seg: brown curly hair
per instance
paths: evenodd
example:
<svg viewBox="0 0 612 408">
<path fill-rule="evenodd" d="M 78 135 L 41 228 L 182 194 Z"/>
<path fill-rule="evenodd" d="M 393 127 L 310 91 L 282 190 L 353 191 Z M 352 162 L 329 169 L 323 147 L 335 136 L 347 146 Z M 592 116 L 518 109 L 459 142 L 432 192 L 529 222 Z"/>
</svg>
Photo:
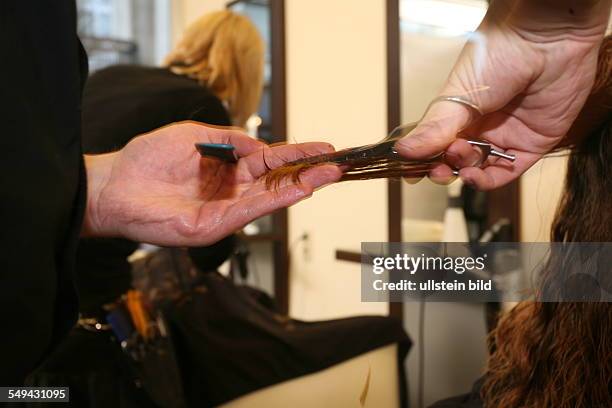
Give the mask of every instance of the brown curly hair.
<svg viewBox="0 0 612 408">
<path fill-rule="evenodd" d="M 487 373 L 481 392 L 485 407 L 504 408 L 540 408 L 544 407 L 565 408 L 612 408 L 612 304 L 603 302 L 571 302 L 549 303 L 532 301 L 520 303 L 502 319 L 490 337 L 494 350 L 489 360 Z M 595 92 L 600 110 L 602 101 L 607 112 L 597 128 L 591 127 L 582 140 L 574 141 L 568 164 L 565 189 L 552 229 L 552 242 L 612 242 L 612 122 L 610 112 L 610 96 L 612 92 L 612 41 L 608 36 L 601 49 Z M 558 262 L 553 259 L 553 254 L 541 279 L 543 285 L 555 280 Z"/>
</svg>

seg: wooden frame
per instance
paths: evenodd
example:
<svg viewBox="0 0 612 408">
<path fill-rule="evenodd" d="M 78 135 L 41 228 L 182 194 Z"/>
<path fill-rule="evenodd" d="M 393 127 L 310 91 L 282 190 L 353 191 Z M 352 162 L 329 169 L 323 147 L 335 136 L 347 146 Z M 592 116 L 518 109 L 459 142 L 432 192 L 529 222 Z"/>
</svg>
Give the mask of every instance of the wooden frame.
<svg viewBox="0 0 612 408">
<path fill-rule="evenodd" d="M 247 0 L 250 3 L 268 6 L 270 11 L 271 63 L 272 76 L 271 89 L 271 109 L 273 113 L 271 119 L 271 132 L 274 143 L 286 141 L 287 128 L 286 113 L 286 78 L 285 45 L 285 0 L 269 0 L 265 1 Z M 272 214 L 272 233 L 248 238 L 252 240 L 272 242 L 273 248 L 274 282 L 274 295 L 279 311 L 287 316 L 289 309 L 289 265 L 288 242 L 288 213 L 286 208 Z M 229 8 L 246 0 L 234 0 L 227 3 L 225 7 Z"/>
<path fill-rule="evenodd" d="M 400 17 L 399 0 L 386 0 L 386 15 L 387 73 L 387 127 L 389 132 L 401 124 L 401 91 Z M 401 181 L 391 179 L 387 181 L 388 211 L 388 242 L 402 242 L 402 188 Z M 389 302 L 389 314 L 394 317 L 403 320 L 403 302 Z"/>
<path fill-rule="evenodd" d="M 286 70 L 285 35 L 285 0 L 269 0 L 271 15 L 270 21 L 271 27 L 272 77 L 273 75 L 271 107 L 273 113 L 272 126 L 272 133 L 275 138 L 274 142 L 281 142 L 286 140 L 287 129 L 286 110 Z M 273 214 L 274 231 L 278 238 L 274 242 L 274 289 L 276 301 L 280 312 L 287 315 L 289 311 L 289 264 L 288 241 L 288 209 L 283 209 Z"/>
</svg>

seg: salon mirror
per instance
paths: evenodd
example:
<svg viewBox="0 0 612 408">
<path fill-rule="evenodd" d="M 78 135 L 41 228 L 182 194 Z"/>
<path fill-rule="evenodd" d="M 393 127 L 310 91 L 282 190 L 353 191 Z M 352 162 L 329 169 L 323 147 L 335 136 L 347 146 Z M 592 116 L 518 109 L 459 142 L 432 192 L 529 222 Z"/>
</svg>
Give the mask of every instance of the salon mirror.
<svg viewBox="0 0 612 408">
<path fill-rule="evenodd" d="M 400 311 L 407 331 L 417 337 L 415 350 L 407 359 L 412 406 L 428 405 L 439 399 L 464 392 L 478 378 L 484 367 L 487 354 L 484 339 L 488 331 L 485 318 L 486 306 L 482 304 L 421 302 L 408 302 L 401 305 Z M 420 119 L 431 100 L 437 96 L 470 34 L 477 27 L 487 11 L 488 3 L 484 0 L 399 0 L 398 14 L 399 20 L 399 117 L 400 123 L 410 123 Z M 404 182 L 395 187 L 401 213 L 401 240 L 405 242 L 472 241 L 478 240 L 488 227 L 503 217 L 509 217 L 516 221 L 519 217 L 513 214 L 513 198 L 507 197 L 502 209 L 496 202 L 495 194 L 480 193 L 462 186 L 457 181 L 448 186 L 438 185 L 426 178 L 416 183 Z M 448 206 L 457 206 L 463 213 L 465 221 L 449 215 Z M 508 221 L 508 239 L 512 241 L 512 221 Z"/>
</svg>

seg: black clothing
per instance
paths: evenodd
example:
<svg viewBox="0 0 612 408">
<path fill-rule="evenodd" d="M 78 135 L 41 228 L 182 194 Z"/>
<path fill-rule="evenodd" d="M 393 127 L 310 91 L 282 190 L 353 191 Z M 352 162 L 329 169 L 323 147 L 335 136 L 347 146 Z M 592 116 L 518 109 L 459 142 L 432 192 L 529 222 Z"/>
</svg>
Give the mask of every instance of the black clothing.
<svg viewBox="0 0 612 408">
<path fill-rule="evenodd" d="M 174 74 L 165 68 L 157 68 L 125 65 L 111 67 L 95 72 L 87 82 L 83 97 L 83 148 L 85 153 L 105 153 L 121 148 L 135 136 L 178 121 L 193 120 L 214 125 L 226 126 L 231 124 L 228 114 L 219 99 L 204 87 L 187 77 Z"/>
<path fill-rule="evenodd" d="M 404 359 L 411 345 L 411 341 L 403 330 L 401 321 L 392 318 L 379 316 L 358 317 L 317 322 L 305 322 L 287 318 L 278 314 L 265 294 L 251 288 L 236 285 L 230 280 L 214 272 L 199 275 L 196 288 L 186 292 L 175 302 L 159 301 L 158 306 L 162 307 L 173 342 L 187 407 L 214 407 L 265 387 L 317 372 L 365 353 L 392 344 L 398 344 L 398 365 L 401 377 L 399 386 L 404 387 Z M 117 343 L 112 343 L 107 333 L 92 334 L 76 328 L 73 333 L 29 380 L 28 385 L 70 385 L 72 406 L 84 407 L 93 406 L 148 407 L 156 402 L 144 392 L 148 384 L 170 382 L 169 369 L 158 371 L 147 375 L 131 369 L 129 359 Z M 187 278 L 191 262 L 187 254 L 171 254 L 178 250 L 164 249 L 136 262 L 134 267 L 135 285 L 142 293 L 149 294 L 148 287 L 171 296 L 180 286 L 175 278 L 180 275 L 182 284 L 195 282 Z M 144 387 L 139 389 L 134 386 L 136 377 Z"/>
<path fill-rule="evenodd" d="M 257 301 L 250 290 L 236 285 L 219 274 L 205 274 L 202 279 L 204 290 L 197 291 L 171 308 L 168 317 L 172 330 L 182 374 L 185 394 L 190 407 L 213 407 L 263 388 L 320 371 L 370 351 L 392 344 L 398 344 L 398 369 L 403 372 L 404 359 L 411 346 L 411 341 L 403 329 L 402 322 L 391 317 L 375 316 L 364 316 L 316 322 L 306 322 L 287 318 L 277 314 Z"/>
<path fill-rule="evenodd" d="M 28 377 L 25 385 L 35 387 L 63 386 L 70 388 L 70 402 L 66 404 L 59 404 L 55 402 L 40 402 L 8 404 L 7 408 L 42 408 L 47 407 L 104 408 L 108 407 L 127 408 L 159 408 L 136 383 L 135 379 L 124 353 L 113 337 L 112 332 L 92 332 L 81 329 L 75 327 L 34 373 Z"/>
<path fill-rule="evenodd" d="M 76 34 L 76 14 L 74 1 L 2 0 L 0 4 L 0 52 L 2 56 L 2 83 L 0 90 L 2 135 L 0 145 L 3 156 L 0 162 L 0 209 L 3 219 L 0 235 L 2 250 L 0 257 L 0 386 L 17 385 L 75 322 L 77 306 L 73 282 L 73 262 L 85 201 L 85 182 L 80 140 L 80 96 L 87 69 L 85 56 Z"/>
<path fill-rule="evenodd" d="M 113 302 L 130 288 L 131 280 L 131 266 L 127 258 L 139 247 L 138 243 L 123 239 L 104 239 L 91 238 L 79 240 L 76 262 L 76 275 L 77 291 L 79 298 L 79 310 L 83 315 L 88 317 L 97 316 L 102 305 Z"/>
<path fill-rule="evenodd" d="M 221 102 L 212 93 L 192 79 L 174 74 L 167 69 L 125 65 L 106 68 L 91 75 L 86 84 L 83 97 L 83 148 L 85 153 L 107 153 L 121 148 L 137 135 L 146 133 L 175 122 L 191 120 L 222 126 L 230 126 L 230 119 Z M 121 239 L 85 239 L 80 242 L 77 257 L 77 283 L 81 310 L 86 314 L 94 313 L 102 304 L 111 302 L 130 288 L 131 278 L 128 257 L 138 247 L 137 243 Z M 218 253 L 219 247 L 213 246 Z M 224 252 L 223 259 L 228 257 Z"/>
<path fill-rule="evenodd" d="M 399 319 L 379 316 L 364 316 L 313 322 L 295 320 L 279 314 L 266 294 L 245 286 L 239 286 L 217 273 L 207 273 L 197 278 L 198 286 L 164 311 L 174 341 L 182 376 L 184 393 L 189 407 L 214 407 L 258 390 L 320 371 L 368 352 L 392 344 L 398 344 L 397 358 L 403 398 L 405 394 L 404 359 L 412 344 Z M 162 251 L 153 255 L 151 260 L 137 264 L 135 268 L 135 276 L 155 276 L 155 273 L 140 270 L 141 265 L 155 266 L 171 275 L 178 275 L 179 271 L 173 270 Z M 160 286 L 151 281 L 150 286 Z M 168 280 L 157 277 L 158 281 Z"/>
</svg>

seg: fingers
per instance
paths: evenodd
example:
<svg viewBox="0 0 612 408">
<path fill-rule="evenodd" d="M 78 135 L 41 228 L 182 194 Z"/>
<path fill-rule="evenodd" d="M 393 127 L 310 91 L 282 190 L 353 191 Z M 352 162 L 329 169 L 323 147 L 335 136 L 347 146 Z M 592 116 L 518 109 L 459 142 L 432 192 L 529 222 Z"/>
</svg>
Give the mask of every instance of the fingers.
<svg viewBox="0 0 612 408">
<path fill-rule="evenodd" d="M 526 171 L 542 157 L 543 155 L 526 152 L 518 152 L 510 149 L 507 153 L 516 154 L 517 158 L 516 163 L 510 163 L 504 160 L 497 160 L 492 164 L 484 168 L 472 167 L 467 167 L 460 170 L 459 175 L 463 182 L 481 191 L 486 191 L 498 188 L 507 184 L 517 178 Z"/>
<path fill-rule="evenodd" d="M 466 142 L 462 140 L 458 140 L 448 149 L 454 153 L 446 159 L 447 163 L 442 163 L 436 166 L 430 171 L 429 178 L 434 182 L 438 184 L 448 184 L 455 180 L 456 176 L 453 171 L 459 167 L 459 177 L 467 184 L 479 190 L 485 191 L 498 188 L 513 181 L 526 171 L 542 157 L 542 154 L 519 151 L 512 149 L 506 150 L 506 153 L 516 155 L 516 161 L 512 162 L 507 160 L 493 157 L 489 157 L 482 166 L 474 167 L 474 160 L 481 161 L 481 153 L 469 150 L 474 148 Z M 455 143 L 461 144 L 455 147 Z"/>
<path fill-rule="evenodd" d="M 188 126 L 195 137 L 197 142 L 210 142 L 215 143 L 230 144 L 235 147 L 235 152 L 238 157 L 244 158 L 244 165 L 248 168 L 250 173 L 254 178 L 258 178 L 271 169 L 278 167 L 286 163 L 306 157 L 333 152 L 335 149 L 331 144 L 322 142 L 313 142 L 298 144 L 292 144 L 270 147 L 265 144 L 250 137 L 238 129 L 213 127 L 208 126 L 195 122 L 184 123 L 183 126 Z"/>
<path fill-rule="evenodd" d="M 238 197 L 204 202 L 198 200 L 194 202 L 195 222 L 191 223 L 193 217 L 179 218 L 177 229 L 179 233 L 179 238 L 165 236 L 168 241 L 157 242 L 162 245 L 185 245 L 190 246 L 210 244 L 232 233 L 255 219 L 271 213 L 278 209 L 290 206 L 312 195 L 315 190 L 339 180 L 342 174 L 336 165 L 322 165 L 305 171 L 300 177 L 300 183 L 284 182 L 276 189 L 269 190 L 265 188 L 265 183 L 252 182 L 251 187 Z M 178 207 L 171 207 L 169 212 L 176 213 Z"/>
<path fill-rule="evenodd" d="M 225 201 L 210 203 L 197 203 L 196 220 L 194 226 L 188 221 L 179 221 L 178 226 L 179 238 L 175 239 L 171 237 L 166 241 L 161 242 L 162 245 L 185 246 L 196 246 L 209 245 L 238 230 L 254 220 L 270 213 L 280 208 L 286 207 L 312 195 L 313 189 L 310 185 L 291 184 L 277 190 L 265 190 L 258 194 L 245 196 L 237 200 L 227 207 Z"/>
<path fill-rule="evenodd" d="M 315 190 L 339 180 L 341 173 L 337 166 L 329 165 L 323 165 L 308 170 L 303 173 L 300 178 L 300 183 L 296 184 L 288 182 L 276 189 L 269 190 L 264 189 L 255 194 L 249 194 L 232 205 L 228 211 L 224 221 L 224 226 L 228 231 L 223 231 L 224 234 L 234 230 L 243 226 L 255 219 L 268 214 L 276 210 L 290 206 L 302 200 L 311 196 Z"/>
<path fill-rule="evenodd" d="M 473 166 L 477 166 L 482 162 L 483 156 L 482 150 L 477 147 L 472 145 L 463 139 L 457 139 L 446 149 L 444 161 L 450 166 L 454 168 L 460 168 Z"/>
<path fill-rule="evenodd" d="M 435 183 L 444 185 L 449 184 L 454 181 L 456 177 L 453 172 L 452 168 L 445 164 L 439 164 L 432 169 L 429 174 L 429 178 Z"/>
<path fill-rule="evenodd" d="M 292 144 L 270 147 L 266 146 L 244 158 L 245 164 L 254 178 L 258 178 L 270 170 L 295 160 L 306 157 L 333 152 L 334 148 L 331 144 L 320 142 L 308 142 L 310 143 Z"/>
<path fill-rule="evenodd" d="M 429 178 L 436 184 L 448 184 L 455 180 L 456 176 L 453 173 L 454 169 L 477 165 L 482 161 L 483 157 L 482 151 L 478 148 L 473 146 L 463 139 L 457 139 L 446 150 L 444 158 L 444 163 L 441 163 L 432 168 L 429 174 Z"/>
<path fill-rule="evenodd" d="M 504 159 L 489 156 L 482 169 L 474 167 L 469 167 L 465 161 L 455 168 L 462 168 L 459 175 L 465 182 L 480 190 L 491 190 L 507 184 L 520 176 L 554 146 L 555 141 L 532 130 L 516 117 L 503 112 L 499 111 L 486 116 L 478 123 L 478 127 L 474 130 L 478 135 L 478 139 L 488 142 L 496 149 L 517 156 L 514 162 Z"/>
<path fill-rule="evenodd" d="M 464 183 L 482 191 L 487 191 L 501 187 L 509 183 L 518 177 L 527 170 L 543 156 L 543 155 L 509 149 L 507 153 L 516 155 L 517 159 L 515 163 L 500 159 L 495 159 L 489 160 L 485 163 L 483 168 L 479 167 L 471 167 L 453 166 L 452 168 L 446 164 L 440 164 L 436 166 L 430 171 L 429 178 L 434 182 L 438 184 L 448 184 L 455 180 L 456 176 L 453 172 L 453 168 L 461 168 L 459 171 L 459 176 Z"/>
<path fill-rule="evenodd" d="M 432 105 L 424 118 L 412 132 L 398 141 L 395 147 L 400 154 L 410 159 L 423 159 L 432 157 L 444 151 L 457 138 L 457 134 L 469 124 L 471 113 L 469 108 L 454 102 L 443 101 Z"/>
<path fill-rule="evenodd" d="M 463 139 L 454 139 L 445 149 L 444 163 L 433 168 L 429 175 L 430 179 L 439 184 L 447 184 L 455 179 L 452 169 L 461 169 L 460 176 L 467 183 L 480 190 L 491 190 L 502 186 L 517 178 L 535 163 L 545 153 L 553 147 L 555 141 L 536 132 L 528 127 L 517 118 L 507 113 L 501 111 L 490 114 L 484 117 L 468 129 L 470 138 L 487 142 L 497 150 L 516 155 L 516 162 L 489 156 L 481 166 L 483 152 Z M 444 133 L 442 125 L 440 132 Z"/>
<path fill-rule="evenodd" d="M 339 167 L 335 165 L 321 165 L 307 170 L 302 174 L 300 176 L 300 184 L 305 184 L 310 186 L 315 190 L 336 182 L 339 181 L 343 174 Z"/>
<path fill-rule="evenodd" d="M 283 180 L 279 187 L 274 189 L 279 191 L 291 186 L 292 185 L 299 185 L 309 190 L 313 191 L 338 181 L 341 178 L 342 174 L 341 170 L 335 165 L 322 165 L 320 166 L 314 167 L 307 170 L 300 174 L 298 183 L 293 183 L 290 178 Z M 264 187 L 261 191 L 257 186 L 253 191 L 256 193 L 254 195 L 266 194 L 269 190 Z M 295 204 L 293 202 L 287 205 Z M 275 203 L 269 203 L 273 205 Z"/>
<path fill-rule="evenodd" d="M 269 214 L 278 209 L 287 207 L 295 203 L 312 195 L 313 191 L 312 187 L 308 185 L 296 184 L 290 184 L 275 190 L 263 190 L 261 193 L 241 199 L 232 205 L 224 216 L 223 224 L 222 228 L 228 230 L 221 233 L 225 235 L 237 229 L 241 228 L 245 225 L 254 220 L 265 215 Z"/>
</svg>

